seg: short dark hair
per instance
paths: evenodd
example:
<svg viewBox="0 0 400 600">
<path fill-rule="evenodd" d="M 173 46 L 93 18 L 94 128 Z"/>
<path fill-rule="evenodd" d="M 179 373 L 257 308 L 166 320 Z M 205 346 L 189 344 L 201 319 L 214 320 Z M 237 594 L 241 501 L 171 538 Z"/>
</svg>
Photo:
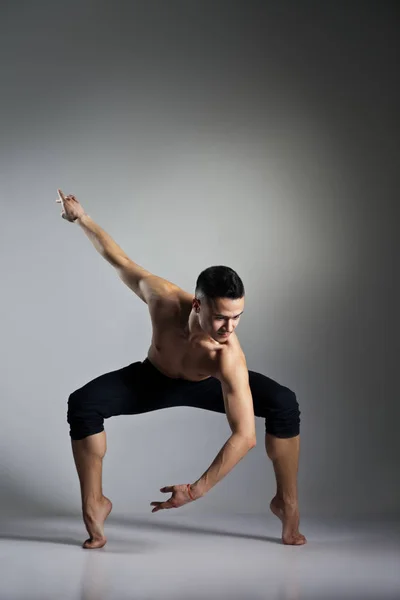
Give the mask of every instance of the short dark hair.
<svg viewBox="0 0 400 600">
<path fill-rule="evenodd" d="M 245 291 L 243 283 L 240 277 L 234 270 L 229 267 L 220 265 L 218 266 L 212 266 L 202 271 L 197 279 L 195 290 L 195 296 L 198 298 L 204 297 L 209 300 L 213 300 L 217 298 L 221 298 L 240 299 L 245 295 Z"/>
</svg>

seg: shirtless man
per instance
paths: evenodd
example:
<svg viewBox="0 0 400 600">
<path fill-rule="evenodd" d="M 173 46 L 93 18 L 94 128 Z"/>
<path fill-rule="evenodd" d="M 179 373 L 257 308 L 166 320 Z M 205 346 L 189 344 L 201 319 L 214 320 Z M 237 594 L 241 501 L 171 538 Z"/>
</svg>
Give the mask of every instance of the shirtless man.
<svg viewBox="0 0 400 600">
<path fill-rule="evenodd" d="M 272 460 L 277 484 L 276 494 L 270 503 L 270 509 L 282 522 L 282 540 L 284 544 L 299 545 L 306 543 L 306 539 L 299 531 L 299 517 L 297 483 L 300 437 L 299 431 L 300 413 L 295 394 L 288 388 L 259 373 L 248 370 L 245 357 L 235 331 L 244 308 L 244 288 L 240 277 L 229 267 L 220 266 L 208 268 L 199 275 L 194 296 L 170 282 L 153 274 L 132 261 L 105 231 L 93 221 L 73 195 L 66 196 L 58 189 L 58 202 L 62 204 L 62 217 L 80 226 L 98 251 L 115 269 L 122 280 L 148 307 L 152 323 L 153 335 L 147 358 L 98 377 L 72 393 L 68 399 L 68 419 L 73 455 L 80 482 L 83 518 L 90 537 L 82 544 L 85 549 L 99 548 L 105 545 L 104 523 L 112 508 L 111 501 L 102 493 L 102 461 L 106 451 L 105 418 L 123 414 L 135 414 L 175 406 L 191 406 L 226 414 L 232 433 L 210 466 L 198 480 L 191 484 L 182 484 L 163 487 L 160 492 L 173 494 L 168 500 L 151 502 L 153 513 L 163 509 L 177 508 L 202 497 L 217 483 L 256 445 L 255 416 L 265 417 L 265 446 L 268 457 Z"/>
</svg>

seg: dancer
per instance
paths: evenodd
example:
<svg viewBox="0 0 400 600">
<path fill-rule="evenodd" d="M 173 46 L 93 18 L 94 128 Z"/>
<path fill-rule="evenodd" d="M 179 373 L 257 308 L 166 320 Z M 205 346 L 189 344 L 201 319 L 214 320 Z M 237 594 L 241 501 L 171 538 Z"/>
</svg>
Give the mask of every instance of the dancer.
<svg viewBox="0 0 400 600">
<path fill-rule="evenodd" d="M 87 214 L 77 199 L 58 190 L 64 219 L 81 227 L 99 253 L 113 266 L 121 279 L 148 307 L 152 325 L 152 341 L 146 358 L 114 371 L 101 375 L 70 394 L 67 415 L 74 459 L 80 482 L 83 518 L 89 537 L 82 546 L 89 549 L 105 546 L 104 523 L 112 508 L 112 503 L 102 492 L 102 461 L 106 451 L 105 419 L 118 415 L 132 415 L 175 406 L 189 406 L 226 414 L 232 433 L 208 469 L 194 483 L 164 486 L 160 491 L 172 495 L 168 500 L 151 502 L 152 512 L 179 507 L 202 497 L 228 473 L 256 445 L 255 416 L 265 418 L 265 447 L 274 469 L 277 484 L 276 493 L 270 503 L 270 509 L 282 521 L 282 542 L 289 545 L 303 545 L 307 540 L 299 531 L 299 516 L 297 482 L 300 440 L 300 412 L 295 393 L 265 375 L 249 370 L 235 330 L 244 311 L 245 290 L 241 278 L 234 270 L 226 266 L 210 266 L 198 276 L 194 295 L 134 263 L 106 232 Z"/>
</svg>

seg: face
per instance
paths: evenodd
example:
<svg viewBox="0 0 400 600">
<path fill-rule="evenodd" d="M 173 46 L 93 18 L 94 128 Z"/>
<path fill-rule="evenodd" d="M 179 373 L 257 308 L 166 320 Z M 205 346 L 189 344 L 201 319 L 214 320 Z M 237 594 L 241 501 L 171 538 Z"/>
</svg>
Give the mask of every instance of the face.
<svg viewBox="0 0 400 600">
<path fill-rule="evenodd" d="M 199 300 L 195 298 L 193 301 L 193 308 L 196 312 L 200 326 L 212 338 L 221 343 L 227 340 L 239 323 L 240 317 L 244 309 L 244 297 L 239 299 L 219 298 L 212 300 L 203 299 Z"/>
</svg>

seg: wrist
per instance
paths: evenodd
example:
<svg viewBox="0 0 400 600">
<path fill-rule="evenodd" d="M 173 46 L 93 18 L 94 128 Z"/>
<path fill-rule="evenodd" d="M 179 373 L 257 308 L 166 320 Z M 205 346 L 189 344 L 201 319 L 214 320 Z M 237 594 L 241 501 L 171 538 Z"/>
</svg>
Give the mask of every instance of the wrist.
<svg viewBox="0 0 400 600">
<path fill-rule="evenodd" d="M 196 482 L 192 484 L 188 484 L 188 492 L 190 497 L 194 500 L 196 500 L 200 498 L 206 494 L 202 491 L 200 487 L 198 482 Z"/>
<path fill-rule="evenodd" d="M 84 222 L 85 218 L 89 218 L 89 215 L 85 213 L 83 213 L 83 214 L 79 216 L 74 219 L 74 223 L 78 223 L 79 225 L 83 220 Z"/>
</svg>

